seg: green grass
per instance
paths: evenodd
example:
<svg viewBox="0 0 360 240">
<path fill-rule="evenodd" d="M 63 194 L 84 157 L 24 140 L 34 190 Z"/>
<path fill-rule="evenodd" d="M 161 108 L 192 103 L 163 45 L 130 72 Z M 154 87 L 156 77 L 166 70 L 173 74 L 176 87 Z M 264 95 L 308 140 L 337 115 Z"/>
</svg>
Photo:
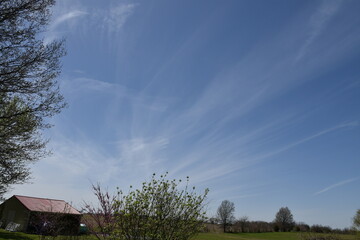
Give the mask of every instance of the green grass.
<svg viewBox="0 0 360 240">
<path fill-rule="evenodd" d="M 270 233 L 239 233 L 233 234 L 229 233 L 223 234 L 225 233 L 201 233 L 194 238 L 192 239 L 195 240 L 299 240 L 299 233 L 291 232 L 272 232 Z M 352 235 L 339 235 L 345 240 L 360 240 L 360 235 L 356 236 Z"/>
<path fill-rule="evenodd" d="M 225 233 L 201 233 L 191 240 L 299 240 L 299 233 L 288 232 L 286 233 L 277 233 L 273 232 L 271 233 L 239 233 L 235 234 L 229 233 L 223 234 Z M 16 232 L 10 232 L 0 229 L 0 240 L 42 240 L 41 238 L 40 236 Z M 60 236 L 55 238 L 55 240 L 92 240 L 96 239 L 92 236 L 86 236 L 72 237 L 73 238 L 68 237 Z M 360 233 L 356 236 L 352 235 L 341 235 L 344 240 L 360 240 Z M 52 238 L 48 237 L 43 240 L 52 240 Z"/>
<path fill-rule="evenodd" d="M 15 232 L 9 232 L 2 229 L 0 229 L 0 240 L 14 239 L 19 240 L 39 240 L 39 237 L 36 235 L 27 234 L 23 233 Z"/>
<path fill-rule="evenodd" d="M 11 232 L 0 229 L 0 240 L 53 240 L 53 238 L 51 237 L 44 237 L 37 235 L 29 234 L 18 232 Z M 59 236 L 54 239 L 56 240 L 95 240 L 97 239 L 93 236 L 81 236 L 71 237 L 63 236 Z"/>
<path fill-rule="evenodd" d="M 227 233 L 202 233 L 200 234 L 193 239 L 196 240 L 247 240 L 251 240 L 249 239 L 258 240 L 298 240 L 298 234 L 296 233 L 239 233 L 235 234 Z"/>
</svg>

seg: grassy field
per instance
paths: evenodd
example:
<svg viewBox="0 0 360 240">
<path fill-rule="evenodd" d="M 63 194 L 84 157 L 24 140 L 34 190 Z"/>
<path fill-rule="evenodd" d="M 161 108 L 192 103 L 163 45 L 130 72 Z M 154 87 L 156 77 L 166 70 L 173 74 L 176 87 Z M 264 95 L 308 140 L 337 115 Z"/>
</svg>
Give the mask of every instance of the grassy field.
<svg viewBox="0 0 360 240">
<path fill-rule="evenodd" d="M 228 234 L 220 233 L 202 233 L 195 237 L 193 240 L 299 240 L 299 233 L 291 232 L 273 232 L 269 233 L 239 233 L 235 234 L 227 233 Z M 360 236 L 348 235 L 339 235 L 345 240 L 360 240 Z"/>
<path fill-rule="evenodd" d="M 246 240 L 250 239 L 257 240 L 298 240 L 298 234 L 296 233 L 241 233 L 237 234 L 225 233 L 227 234 L 221 233 L 202 233 L 197 236 L 194 240 Z"/>
<path fill-rule="evenodd" d="M 221 233 L 201 233 L 192 240 L 299 240 L 299 234 L 290 232 L 288 233 L 243 233 L 233 234 L 229 233 L 225 234 Z M 18 233 L 8 232 L 4 230 L 0 229 L 0 240 L 9 240 L 11 239 L 16 240 L 41 240 L 41 236 L 22 233 Z M 95 240 L 96 238 L 89 236 L 71 237 L 73 238 L 60 236 L 54 239 L 57 240 Z M 344 240 L 360 240 L 360 235 L 356 236 L 350 235 L 341 235 Z M 52 239 L 51 237 L 46 239 Z"/>
</svg>

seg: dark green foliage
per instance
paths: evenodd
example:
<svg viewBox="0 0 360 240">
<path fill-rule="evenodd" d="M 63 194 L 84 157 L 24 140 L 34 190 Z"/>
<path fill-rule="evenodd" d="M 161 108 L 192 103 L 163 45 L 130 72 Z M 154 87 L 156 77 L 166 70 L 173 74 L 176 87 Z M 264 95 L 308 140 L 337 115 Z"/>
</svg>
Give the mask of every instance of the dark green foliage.
<svg viewBox="0 0 360 240">
<path fill-rule="evenodd" d="M 22 183 L 28 179 L 30 173 L 27 164 L 34 161 L 47 152 L 44 149 L 45 142 L 42 141 L 37 132 L 37 123 L 36 116 L 30 113 L 24 114 L 14 115 L 14 113 L 26 111 L 27 107 L 21 99 L 17 97 L 11 98 L 7 97 L 3 97 L 0 94 L 0 153 L 1 151 L 0 160 L 0 196 L 5 193 L 9 185 L 17 183 Z M 37 151 L 31 151 L 33 149 Z"/>
</svg>

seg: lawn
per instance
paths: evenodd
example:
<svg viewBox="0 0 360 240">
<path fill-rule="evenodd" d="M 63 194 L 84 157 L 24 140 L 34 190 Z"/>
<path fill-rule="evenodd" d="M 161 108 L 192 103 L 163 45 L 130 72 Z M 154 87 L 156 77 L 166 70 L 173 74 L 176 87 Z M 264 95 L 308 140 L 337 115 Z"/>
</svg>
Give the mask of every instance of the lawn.
<svg viewBox="0 0 360 240">
<path fill-rule="evenodd" d="M 53 238 L 49 237 L 44 237 L 46 238 L 41 239 L 41 236 L 37 235 L 29 234 L 18 232 L 11 232 L 0 229 L 0 240 L 44 240 L 53 240 Z M 92 236 L 79 236 L 73 237 L 59 236 L 55 238 L 55 240 L 96 240 L 96 238 Z"/>
<path fill-rule="evenodd" d="M 290 232 L 288 233 L 243 233 L 233 234 L 229 233 L 225 234 L 221 233 L 201 233 L 191 240 L 299 240 L 299 234 Z M 0 240 L 8 240 L 12 239 L 15 240 L 40 240 L 40 237 L 41 236 L 15 232 L 10 232 L 0 229 Z M 54 239 L 57 240 L 95 240 L 95 238 L 91 236 L 67 237 L 60 236 Z M 342 235 L 344 240 L 360 240 L 360 235 L 356 236 L 350 235 Z M 51 238 L 45 238 L 48 239 L 53 239 Z"/>
<path fill-rule="evenodd" d="M 0 229 L 0 240 L 14 239 L 21 240 L 39 240 L 39 237 L 36 235 L 32 235 L 23 233 L 15 232 L 9 232 L 2 229 Z"/>
<path fill-rule="evenodd" d="M 226 233 L 227 234 L 221 233 L 202 233 L 197 236 L 194 240 L 225 240 L 229 239 L 236 240 L 246 240 L 250 239 L 263 240 L 298 240 L 298 234 L 296 233 L 240 233 L 236 234 Z"/>
<path fill-rule="evenodd" d="M 299 240 L 299 233 L 291 232 L 273 232 L 269 233 L 239 233 L 235 234 L 227 233 L 228 234 L 220 233 L 202 233 L 195 237 L 193 240 Z M 360 240 L 360 236 L 348 235 L 339 235 L 345 240 Z"/>
</svg>

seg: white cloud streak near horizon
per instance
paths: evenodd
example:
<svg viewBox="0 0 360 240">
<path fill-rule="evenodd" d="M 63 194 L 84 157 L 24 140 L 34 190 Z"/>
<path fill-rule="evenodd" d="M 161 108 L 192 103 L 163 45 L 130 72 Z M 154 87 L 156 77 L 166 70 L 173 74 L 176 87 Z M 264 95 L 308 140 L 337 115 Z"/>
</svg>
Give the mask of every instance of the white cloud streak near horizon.
<svg viewBox="0 0 360 240">
<path fill-rule="evenodd" d="M 314 195 L 318 195 L 326 192 L 334 188 L 336 188 L 344 185 L 355 181 L 359 179 L 358 176 L 357 178 L 353 178 L 345 180 L 339 182 L 329 186 L 315 193 L 314 194 Z"/>
</svg>

